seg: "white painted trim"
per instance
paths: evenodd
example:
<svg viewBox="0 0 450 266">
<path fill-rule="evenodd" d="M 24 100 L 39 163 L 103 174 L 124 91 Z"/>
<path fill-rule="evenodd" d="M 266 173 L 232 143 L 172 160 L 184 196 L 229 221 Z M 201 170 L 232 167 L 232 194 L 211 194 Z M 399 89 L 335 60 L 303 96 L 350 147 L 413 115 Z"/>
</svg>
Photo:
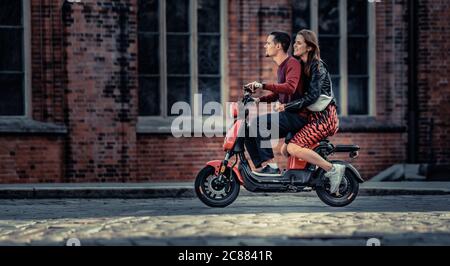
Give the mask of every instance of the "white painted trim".
<svg viewBox="0 0 450 266">
<path fill-rule="evenodd" d="M 339 17 L 340 39 L 339 50 L 340 74 L 340 103 L 341 116 L 348 116 L 348 41 L 347 18 L 347 0 L 339 0 Z"/>
<path fill-rule="evenodd" d="M 317 35 L 318 37 L 319 31 L 319 0 L 311 0 L 310 3 L 310 24 L 311 30 L 315 32 Z"/>
<path fill-rule="evenodd" d="M 223 106 L 225 106 L 225 103 L 229 101 L 229 95 L 230 91 L 229 84 L 229 68 L 228 47 L 229 49 L 228 42 L 228 0 L 220 0 L 221 26 L 220 24 L 221 32 L 221 56 L 220 54 L 221 60 L 221 101 Z"/>
<path fill-rule="evenodd" d="M 197 12 L 198 14 L 198 0 L 190 0 L 189 13 L 190 18 L 189 20 L 190 26 L 189 28 L 190 34 L 190 80 L 191 87 L 190 91 L 191 99 L 190 105 L 193 106 L 193 110 L 200 110 L 201 106 L 196 106 L 196 101 L 194 101 L 194 95 L 198 93 L 198 83 L 199 81 L 198 68 L 198 17 Z"/>
<path fill-rule="evenodd" d="M 166 45 L 167 41 L 166 30 L 166 2 L 161 0 L 159 2 L 159 18 L 160 26 L 159 28 L 160 54 L 160 103 L 161 117 L 166 118 L 168 117 L 167 112 L 168 114 L 167 101 L 167 60 Z"/>
<path fill-rule="evenodd" d="M 31 60 L 32 56 L 31 39 L 31 1 L 23 1 L 23 24 L 24 46 L 23 50 L 24 62 L 24 87 L 25 93 L 24 91 L 25 103 L 25 117 L 32 118 L 32 65 Z"/>
<path fill-rule="evenodd" d="M 375 2 L 368 2 L 368 25 L 369 29 L 368 30 L 369 34 L 368 47 L 368 61 L 369 87 L 368 85 L 369 93 L 369 116 L 376 116 L 376 110 L 377 112 L 376 103 L 376 17 Z"/>
</svg>

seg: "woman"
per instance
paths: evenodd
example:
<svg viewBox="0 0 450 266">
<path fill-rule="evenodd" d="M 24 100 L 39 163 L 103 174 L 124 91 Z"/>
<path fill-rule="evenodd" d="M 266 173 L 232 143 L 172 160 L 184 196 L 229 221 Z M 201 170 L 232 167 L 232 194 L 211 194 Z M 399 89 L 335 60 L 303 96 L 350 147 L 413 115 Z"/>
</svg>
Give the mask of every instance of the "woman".
<svg viewBox="0 0 450 266">
<path fill-rule="evenodd" d="M 310 149 L 313 145 L 330 136 L 334 135 L 338 131 L 339 122 L 334 97 L 324 110 L 316 112 L 310 111 L 306 108 L 316 102 L 321 95 L 333 96 L 332 92 L 331 79 L 326 66 L 320 58 L 320 50 L 317 37 L 315 33 L 309 30 L 302 30 L 297 34 L 294 46 L 294 56 L 301 60 L 306 78 L 305 94 L 299 99 L 286 105 L 281 105 L 277 108 L 279 112 L 286 111 L 299 112 L 308 117 L 308 123 L 291 139 L 289 144 L 284 144 L 282 148 L 282 154 L 286 156 L 291 155 L 318 166 L 326 171 L 325 176 L 329 178 L 331 186 L 330 193 L 335 193 L 339 194 L 339 186 L 345 173 L 345 165 L 333 164 L 325 160 L 318 154 Z"/>
</svg>

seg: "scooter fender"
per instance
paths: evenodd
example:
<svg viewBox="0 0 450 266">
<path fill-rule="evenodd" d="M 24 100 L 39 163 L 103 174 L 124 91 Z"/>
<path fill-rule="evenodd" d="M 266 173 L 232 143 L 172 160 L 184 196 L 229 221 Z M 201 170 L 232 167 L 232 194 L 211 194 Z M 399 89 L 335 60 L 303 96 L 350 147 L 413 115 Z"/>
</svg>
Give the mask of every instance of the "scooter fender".
<svg viewBox="0 0 450 266">
<path fill-rule="evenodd" d="M 346 167 L 352 172 L 353 172 L 353 173 L 356 177 L 358 182 L 360 183 L 364 183 L 365 181 L 361 176 L 359 172 L 353 165 L 349 163 L 345 163 Z"/>
<path fill-rule="evenodd" d="M 214 160 L 216 161 L 211 161 L 207 163 L 207 166 L 211 166 L 214 167 L 215 171 L 215 175 L 218 175 L 220 170 L 220 167 L 222 163 L 222 161 L 218 160 Z M 237 165 L 232 169 L 234 173 L 237 177 L 240 184 L 242 185 L 244 184 L 244 180 L 239 171 Z M 228 165 L 229 168 L 231 168 L 233 163 L 229 162 Z"/>
<path fill-rule="evenodd" d="M 351 171 L 355 176 L 357 180 L 358 183 L 364 183 L 365 181 L 361 176 L 358 170 L 351 164 L 345 161 L 337 160 L 335 160 L 329 161 L 334 164 L 336 163 L 345 165 L 347 169 Z M 319 178 L 317 178 L 323 176 L 324 172 L 325 172 L 323 169 L 319 168 L 315 171 L 314 177 L 311 182 L 314 186 L 322 186 L 323 184 L 322 180 Z"/>
</svg>

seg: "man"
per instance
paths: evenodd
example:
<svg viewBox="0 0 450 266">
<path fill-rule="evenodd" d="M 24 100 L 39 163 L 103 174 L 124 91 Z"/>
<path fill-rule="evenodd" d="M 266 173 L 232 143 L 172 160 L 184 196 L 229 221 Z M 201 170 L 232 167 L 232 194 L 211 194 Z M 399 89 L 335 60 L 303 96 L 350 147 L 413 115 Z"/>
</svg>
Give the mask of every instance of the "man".
<svg viewBox="0 0 450 266">
<path fill-rule="evenodd" d="M 284 32 L 275 31 L 269 34 L 265 47 L 266 57 L 271 57 L 278 67 L 277 76 L 278 84 L 269 84 L 257 82 L 256 81 L 246 85 L 254 90 L 261 89 L 272 92 L 268 95 L 255 99 L 255 103 L 264 102 L 270 103 L 278 100 L 282 104 L 286 104 L 299 98 L 302 94 L 301 69 L 301 64 L 294 58 L 289 55 L 288 51 L 291 41 L 290 35 Z M 270 140 L 262 137 L 259 128 L 259 121 L 264 118 L 261 116 L 251 122 L 249 126 L 257 126 L 257 134 L 256 138 L 249 138 L 245 144 L 252 160 L 257 169 L 255 173 L 263 175 L 276 175 L 280 174 L 280 170 L 274 160 L 274 156 L 272 148 L 262 148 L 260 142 Z M 272 125 L 277 127 L 280 137 L 283 138 L 290 132 L 297 132 L 307 123 L 306 118 L 299 114 L 287 112 L 279 112 L 279 125 Z M 265 114 L 269 127 L 270 131 L 272 114 Z"/>
</svg>

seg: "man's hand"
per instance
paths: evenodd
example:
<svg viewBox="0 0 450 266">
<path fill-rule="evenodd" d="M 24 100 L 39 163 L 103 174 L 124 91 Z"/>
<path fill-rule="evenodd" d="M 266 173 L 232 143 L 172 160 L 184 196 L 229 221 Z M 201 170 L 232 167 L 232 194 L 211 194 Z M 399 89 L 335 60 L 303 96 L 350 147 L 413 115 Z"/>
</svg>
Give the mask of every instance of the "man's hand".
<svg viewBox="0 0 450 266">
<path fill-rule="evenodd" d="M 249 87 L 251 89 L 253 93 L 257 91 L 258 89 L 262 89 L 263 88 L 263 84 L 259 82 L 254 81 L 254 82 L 247 84 L 246 87 Z"/>
<path fill-rule="evenodd" d="M 276 112 L 281 112 L 285 111 L 285 106 L 286 106 L 285 104 L 281 104 L 278 102 L 277 102 L 274 109 Z"/>
</svg>

